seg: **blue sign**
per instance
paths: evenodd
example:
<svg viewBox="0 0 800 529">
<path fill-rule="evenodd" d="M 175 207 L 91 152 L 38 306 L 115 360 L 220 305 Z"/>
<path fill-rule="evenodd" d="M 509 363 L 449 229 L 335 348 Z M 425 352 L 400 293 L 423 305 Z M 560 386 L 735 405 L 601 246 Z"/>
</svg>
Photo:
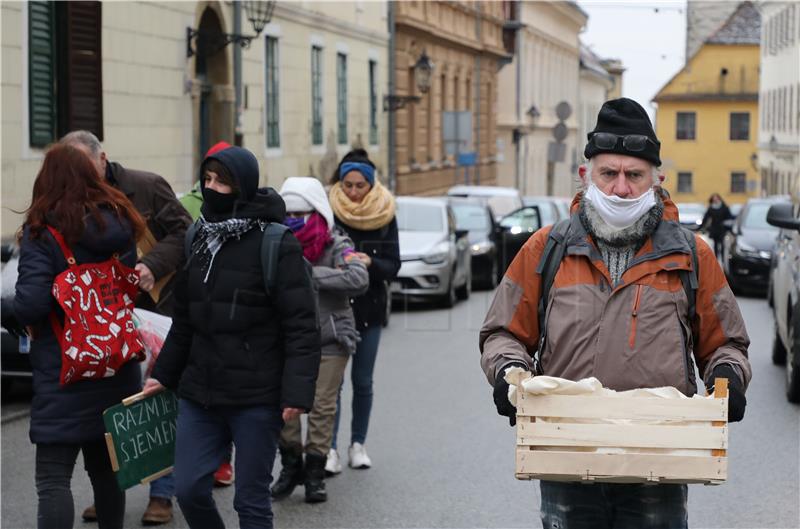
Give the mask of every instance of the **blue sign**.
<svg viewBox="0 0 800 529">
<path fill-rule="evenodd" d="M 466 152 L 464 153 L 459 153 L 457 157 L 457 164 L 460 166 L 475 166 L 477 162 L 477 152 Z"/>
</svg>

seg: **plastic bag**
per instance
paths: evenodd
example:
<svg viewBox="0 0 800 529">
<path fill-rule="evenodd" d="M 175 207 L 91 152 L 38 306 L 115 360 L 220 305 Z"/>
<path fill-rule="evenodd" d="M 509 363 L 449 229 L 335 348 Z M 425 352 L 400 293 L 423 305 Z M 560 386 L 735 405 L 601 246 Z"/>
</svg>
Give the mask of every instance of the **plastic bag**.
<svg viewBox="0 0 800 529">
<path fill-rule="evenodd" d="M 144 344 L 146 353 L 146 359 L 141 364 L 143 380 L 150 377 L 152 370 L 167 336 L 172 323 L 172 319 L 168 317 L 153 312 L 138 308 L 134 308 L 134 321 L 141 340 Z"/>
</svg>

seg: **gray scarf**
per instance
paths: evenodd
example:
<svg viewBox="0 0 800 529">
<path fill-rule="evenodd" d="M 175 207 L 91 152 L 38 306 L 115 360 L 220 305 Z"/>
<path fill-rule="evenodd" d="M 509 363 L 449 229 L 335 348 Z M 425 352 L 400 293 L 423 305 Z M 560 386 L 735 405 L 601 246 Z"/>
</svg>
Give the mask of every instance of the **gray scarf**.
<svg viewBox="0 0 800 529">
<path fill-rule="evenodd" d="M 267 224 L 266 221 L 250 218 L 246 219 L 238 218 L 227 219 L 219 222 L 208 222 L 201 216 L 191 249 L 191 257 L 199 260 L 201 270 L 204 274 L 204 284 L 208 280 L 215 256 L 225 242 L 233 238 L 240 239 L 242 235 L 254 228 L 258 227 L 263 232 Z"/>
<path fill-rule="evenodd" d="M 579 217 L 584 227 L 596 243 L 611 276 L 613 284 L 616 285 L 627 268 L 630 261 L 646 240 L 657 228 L 663 215 L 664 203 L 658 191 L 655 195 L 656 204 L 632 225 L 621 230 L 608 225 L 602 218 L 590 202 L 584 198 L 580 200 Z"/>
</svg>

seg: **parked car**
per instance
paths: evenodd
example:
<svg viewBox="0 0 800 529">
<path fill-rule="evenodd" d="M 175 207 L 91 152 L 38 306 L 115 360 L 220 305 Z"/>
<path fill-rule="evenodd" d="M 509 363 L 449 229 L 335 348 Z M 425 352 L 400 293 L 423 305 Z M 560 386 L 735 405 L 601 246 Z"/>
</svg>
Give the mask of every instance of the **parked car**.
<svg viewBox="0 0 800 529">
<path fill-rule="evenodd" d="M 472 283 L 473 288 L 480 286 L 493 290 L 498 284 L 501 273 L 498 258 L 499 253 L 495 241 L 498 234 L 497 225 L 488 206 L 480 201 L 472 198 L 449 197 L 448 201 L 454 213 L 457 229 L 467 231 L 468 242 L 470 246 Z"/>
<path fill-rule="evenodd" d="M 491 210 L 496 221 L 498 221 L 506 215 L 524 206 L 520 193 L 517 189 L 508 187 L 471 185 L 458 185 L 450 188 L 447 194 L 449 196 L 468 197 L 477 199 L 487 204 Z"/>
<path fill-rule="evenodd" d="M 693 231 L 698 231 L 702 225 L 704 216 L 707 209 L 706 205 L 702 203 L 677 203 L 676 205 L 678 209 L 679 217 L 679 221 L 681 225 Z"/>
<path fill-rule="evenodd" d="M 457 230 L 454 212 L 445 198 L 398 197 L 396 218 L 398 223 L 401 267 L 396 280 L 392 282 L 392 299 L 438 299 L 445 307 L 452 307 L 458 299 L 467 299 L 471 292 L 471 262 L 467 230 Z"/>
<path fill-rule="evenodd" d="M 740 214 L 733 223 L 731 231 L 726 234 L 723 243 L 722 265 L 730 285 L 735 292 L 746 291 L 763 294 L 767 292 L 771 259 L 778 232 L 777 228 L 767 223 L 767 213 L 771 205 L 787 201 L 785 197 L 750 198 L 744 205 Z"/>
<path fill-rule="evenodd" d="M 4 328 L 0 327 L 0 373 L 2 377 L 2 393 L 6 395 L 15 379 L 30 379 L 32 375 L 29 354 L 19 352 L 19 340 L 7 332 Z M 2 297 L 13 297 L 17 275 L 18 257 L 18 248 L 14 242 L 4 242 L 2 246 L 2 267 L 0 274 L 2 281 Z"/>
<path fill-rule="evenodd" d="M 772 356 L 773 363 L 786 366 L 786 395 L 789 402 L 800 403 L 800 204 L 779 203 L 772 205 L 768 211 L 767 220 L 770 225 L 781 229 L 774 253 L 774 266 L 770 283 L 774 320 L 774 338 Z"/>
<path fill-rule="evenodd" d="M 551 225 L 568 216 L 568 209 L 566 215 L 563 214 L 563 207 L 559 204 L 559 200 L 554 197 L 546 196 L 525 196 L 522 203 L 526 206 L 538 206 L 542 226 Z"/>
<path fill-rule="evenodd" d="M 526 206 L 513 212 L 502 219 L 499 223 L 499 231 L 497 242 L 499 248 L 501 269 L 504 273 L 516 255 L 531 235 L 532 235 L 542 227 L 541 217 L 538 206 Z"/>
</svg>

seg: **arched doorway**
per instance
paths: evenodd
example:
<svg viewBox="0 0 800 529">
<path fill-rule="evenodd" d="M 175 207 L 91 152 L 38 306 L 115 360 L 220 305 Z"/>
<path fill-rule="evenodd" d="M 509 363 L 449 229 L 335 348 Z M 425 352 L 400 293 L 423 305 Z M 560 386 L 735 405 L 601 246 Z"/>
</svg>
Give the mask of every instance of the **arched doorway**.
<svg viewBox="0 0 800 529">
<path fill-rule="evenodd" d="M 199 34 L 195 42 L 195 89 L 193 93 L 195 145 L 194 160 L 197 167 L 210 146 L 219 141 L 234 142 L 234 91 L 231 82 L 231 73 L 229 65 L 229 47 L 221 47 L 221 39 L 219 35 L 224 32 L 219 14 L 211 5 L 207 5 L 202 12 L 198 26 Z"/>
</svg>

